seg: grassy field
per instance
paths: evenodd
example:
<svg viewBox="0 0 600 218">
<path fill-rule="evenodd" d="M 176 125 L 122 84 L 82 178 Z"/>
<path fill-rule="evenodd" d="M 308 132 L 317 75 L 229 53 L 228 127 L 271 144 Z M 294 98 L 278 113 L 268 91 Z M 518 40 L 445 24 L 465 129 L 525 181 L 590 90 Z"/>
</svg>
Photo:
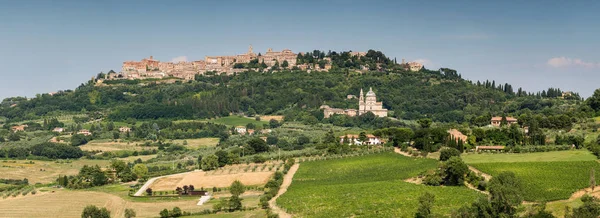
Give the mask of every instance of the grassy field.
<svg viewBox="0 0 600 218">
<path fill-rule="evenodd" d="M 463 187 L 434 187 L 403 182 L 403 180 L 417 175 L 421 172 L 430 169 L 434 169 L 438 164 L 436 160 L 410 158 L 391 153 L 380 154 L 342 159 L 308 162 L 302 162 L 292 184 L 286 193 L 278 199 L 277 203 L 291 213 L 301 217 L 351 217 L 355 216 L 374 217 L 413 217 L 418 205 L 418 197 L 425 192 L 435 193 L 436 200 L 433 212 L 437 214 L 449 215 L 452 211 L 466 204 L 469 204 L 482 194 Z"/>
<path fill-rule="evenodd" d="M 500 162 L 496 163 L 485 163 L 469 164 L 481 171 L 489 174 L 495 176 L 504 171 L 510 171 L 515 173 L 521 180 L 524 187 L 524 197 L 526 201 L 548 201 L 564 199 L 568 199 L 575 191 L 588 187 L 589 185 L 590 170 L 593 169 L 597 170 L 600 169 L 600 163 L 593 161 L 561 161 L 559 162 L 528 162 L 504 163 Z M 596 178 L 598 184 L 600 182 L 600 178 Z"/>
<path fill-rule="evenodd" d="M 594 119 L 596 123 L 600 123 L 600 116 L 596 117 Z"/>
<path fill-rule="evenodd" d="M 78 191 L 51 189 L 51 191 L 40 192 L 35 195 L 30 195 L 16 198 L 0 199 L 0 217 L 80 217 L 84 207 L 88 205 L 95 205 L 101 207 L 106 207 L 111 213 L 111 217 L 123 217 L 123 213 L 126 208 L 131 208 L 135 210 L 138 217 L 158 217 L 160 211 L 166 208 L 170 210 L 174 207 L 180 207 L 183 211 L 196 212 L 200 212 L 205 209 L 211 209 L 216 200 L 212 200 L 201 206 L 197 206 L 198 198 L 183 198 L 179 200 L 171 201 L 134 202 L 126 200 L 116 195 L 95 191 Z M 258 196 L 243 196 L 243 206 L 256 207 L 258 203 Z"/>
<path fill-rule="evenodd" d="M 494 154 L 488 153 L 478 154 L 476 153 L 464 154 L 461 156 L 466 163 L 473 164 L 477 163 L 518 162 L 545 162 L 568 161 L 593 161 L 597 159 L 592 153 L 583 149 L 581 150 L 557 151 L 547 152 L 525 153 L 508 153 Z"/>
<path fill-rule="evenodd" d="M 73 175 L 77 174 L 83 165 L 92 165 L 107 166 L 110 162 L 107 160 L 94 160 L 80 159 L 82 160 L 45 161 L 33 160 L 32 162 L 24 160 L 4 161 L 0 161 L 0 174 L 2 178 L 11 179 L 20 179 L 27 178 L 30 184 L 41 183 L 47 183 L 55 181 L 58 175 Z"/>
<path fill-rule="evenodd" d="M 173 143 L 177 144 L 184 145 L 184 141 L 187 141 L 187 145 L 184 146 L 190 149 L 195 149 L 207 147 L 214 147 L 218 144 L 219 140 L 218 138 L 200 138 L 198 139 L 187 139 L 173 140 Z"/>
</svg>

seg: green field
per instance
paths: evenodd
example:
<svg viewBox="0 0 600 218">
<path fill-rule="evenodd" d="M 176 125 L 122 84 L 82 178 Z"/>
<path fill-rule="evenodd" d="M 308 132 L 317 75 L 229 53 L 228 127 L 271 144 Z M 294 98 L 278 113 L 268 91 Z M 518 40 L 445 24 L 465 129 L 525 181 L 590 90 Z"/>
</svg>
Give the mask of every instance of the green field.
<svg viewBox="0 0 600 218">
<path fill-rule="evenodd" d="M 419 196 L 427 191 L 436 195 L 434 213 L 448 215 L 454 210 L 464 205 L 473 202 L 480 194 L 464 187 L 434 187 L 409 183 L 402 180 L 413 177 L 426 170 L 433 169 L 438 165 L 437 161 L 423 158 L 419 159 L 410 158 L 391 153 L 385 153 L 349 158 L 301 163 L 292 183 L 287 192 L 278 199 L 277 203 L 291 213 L 300 217 L 351 217 L 355 216 L 374 217 L 412 217 L 416 211 Z"/>
<path fill-rule="evenodd" d="M 258 126 L 262 126 L 264 124 L 268 124 L 268 121 L 257 121 L 254 119 L 244 117 L 232 116 L 227 116 L 229 117 L 224 117 L 212 120 L 209 120 L 212 122 L 226 125 L 231 126 L 245 126 L 249 123 L 252 123 Z"/>
<path fill-rule="evenodd" d="M 464 154 L 461 156 L 465 162 L 470 164 L 481 163 L 504 162 L 545 162 L 568 161 L 593 161 L 597 159 L 592 153 L 583 149 L 581 150 L 557 151 L 547 152 L 525 153 L 504 153 L 498 154 L 486 153 L 480 154 L 474 153 L 468 154 Z"/>
<path fill-rule="evenodd" d="M 495 176 L 504 171 L 510 171 L 515 173 L 518 178 L 520 178 L 524 188 L 523 194 L 526 201 L 550 201 L 554 200 L 567 199 L 576 191 L 584 188 L 589 187 L 589 179 L 591 169 L 600 170 L 600 163 L 593 161 L 563 161 L 561 162 L 529 162 L 507 163 L 487 163 L 469 164 L 481 171 L 489 174 Z M 597 184 L 600 182 L 600 178 L 596 176 Z"/>
<path fill-rule="evenodd" d="M 226 117 L 223 117 L 215 119 L 193 120 L 185 120 L 173 121 L 176 122 L 195 122 L 193 121 L 200 122 L 210 122 L 227 125 L 228 126 L 245 126 L 249 123 L 253 123 L 257 126 L 263 126 L 263 124 L 267 124 L 270 122 L 266 121 L 257 121 L 253 118 L 242 117 L 236 116 L 230 116 Z"/>
</svg>

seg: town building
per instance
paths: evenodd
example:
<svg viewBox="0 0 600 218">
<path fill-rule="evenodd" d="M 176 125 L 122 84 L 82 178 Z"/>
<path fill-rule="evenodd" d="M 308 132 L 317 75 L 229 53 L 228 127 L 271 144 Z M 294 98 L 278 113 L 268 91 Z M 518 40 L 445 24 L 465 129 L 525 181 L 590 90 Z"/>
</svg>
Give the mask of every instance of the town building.
<svg viewBox="0 0 600 218">
<path fill-rule="evenodd" d="M 265 54 L 255 54 L 251 45 L 246 53 L 242 54 L 227 56 L 205 56 L 204 60 L 198 60 L 189 62 L 185 61 L 176 63 L 170 62 L 161 62 L 155 59 L 151 56 L 140 61 L 124 61 L 122 67 L 120 74 L 105 78 L 106 79 L 132 79 L 155 78 L 161 78 L 169 76 L 190 80 L 194 79 L 196 74 L 203 74 L 207 72 L 215 72 L 231 74 L 244 71 L 247 69 L 234 69 L 234 64 L 249 64 L 252 60 L 256 60 L 260 63 L 265 63 L 268 67 L 272 67 L 277 64 L 281 67 L 286 61 L 289 69 L 296 66 L 297 54 L 288 49 L 280 51 L 274 51 L 270 47 Z M 320 70 L 325 71 L 331 69 L 331 65 L 327 64 Z"/>
<path fill-rule="evenodd" d="M 247 130 L 245 126 L 236 126 L 234 130 L 235 130 L 235 132 L 239 134 L 244 135 L 246 134 Z"/>
<path fill-rule="evenodd" d="M 131 128 L 124 126 L 122 127 L 120 127 L 119 130 L 122 134 L 123 133 L 130 132 L 131 130 Z"/>
<path fill-rule="evenodd" d="M 349 141 L 350 142 L 346 142 L 347 143 L 357 145 L 378 145 L 383 144 L 383 142 L 380 138 L 370 134 L 365 135 L 367 136 L 368 140 L 364 142 L 361 142 L 359 139 L 359 135 L 346 134 L 348 135 L 340 136 L 340 143 L 344 143 L 344 140 L 347 136 L 347 138 Z"/>
<path fill-rule="evenodd" d="M 464 142 L 466 142 L 468 138 L 468 137 L 458 130 L 456 129 L 451 129 L 447 131 L 451 136 L 453 138 L 458 142 L 460 140 Z"/>
<path fill-rule="evenodd" d="M 415 72 L 421 70 L 423 68 L 423 64 L 416 62 L 408 62 L 406 65 L 408 70 Z"/>
<path fill-rule="evenodd" d="M 376 93 L 370 88 L 369 92 L 365 96 L 361 88 L 359 99 L 359 110 L 353 109 L 346 109 L 332 108 L 327 105 L 323 105 L 319 108 L 324 110 L 324 117 L 328 118 L 335 114 L 341 114 L 351 116 L 359 116 L 366 113 L 371 112 L 375 115 L 379 117 L 387 117 L 388 110 L 384 108 L 382 102 L 377 102 Z"/>
<path fill-rule="evenodd" d="M 12 126 L 11 129 L 13 132 L 25 131 L 25 128 L 29 126 L 25 124 L 26 125 L 22 125 Z"/>
<path fill-rule="evenodd" d="M 502 117 L 492 117 L 491 120 L 491 125 L 497 127 L 501 127 Z M 509 126 L 513 124 L 517 123 L 518 120 L 516 118 L 512 117 L 506 117 L 506 121 Z"/>
<path fill-rule="evenodd" d="M 77 134 L 79 134 L 87 136 L 93 135 L 92 134 L 89 130 L 85 129 L 82 129 L 78 131 Z"/>
</svg>

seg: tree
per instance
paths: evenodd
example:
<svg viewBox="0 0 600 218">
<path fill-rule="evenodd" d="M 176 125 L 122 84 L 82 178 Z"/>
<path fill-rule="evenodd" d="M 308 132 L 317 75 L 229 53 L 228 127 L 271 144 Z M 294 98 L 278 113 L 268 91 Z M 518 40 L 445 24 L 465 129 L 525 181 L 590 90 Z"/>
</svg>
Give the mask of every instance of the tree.
<svg viewBox="0 0 600 218">
<path fill-rule="evenodd" d="M 464 180 L 464 176 L 467 172 L 468 170 L 468 166 L 463 162 L 461 158 L 457 156 L 452 156 L 454 157 L 450 157 L 444 164 L 443 167 L 445 175 L 444 181 L 446 185 L 462 185 L 462 184 Z"/>
<path fill-rule="evenodd" d="M 253 138 L 247 142 L 249 147 L 253 149 L 255 152 L 259 153 L 268 151 L 268 147 L 266 143 L 266 142 L 259 138 L 255 138 L 257 137 Z"/>
<path fill-rule="evenodd" d="M 521 204 L 523 200 L 522 194 L 522 186 L 520 181 L 513 172 L 502 172 L 497 176 L 493 177 L 490 181 L 488 186 L 491 197 L 490 200 L 491 204 L 495 211 L 499 214 L 504 214 L 509 216 L 513 216 L 516 212 L 516 208 Z"/>
<path fill-rule="evenodd" d="M 326 133 L 325 137 L 323 139 L 323 143 L 329 144 L 333 143 L 337 143 L 335 142 L 337 141 L 335 136 L 333 130 L 329 130 L 328 133 Z"/>
<path fill-rule="evenodd" d="M 232 195 L 233 196 L 239 196 L 245 192 L 245 187 L 239 180 L 235 180 L 231 185 L 230 188 L 230 192 Z"/>
<path fill-rule="evenodd" d="M 274 145 L 278 143 L 278 138 L 277 136 L 269 135 L 268 137 L 267 135 L 266 143 L 270 145 Z"/>
<path fill-rule="evenodd" d="M 280 126 L 280 124 L 277 120 L 273 119 L 272 118 L 269 122 L 270 129 L 271 128 L 276 128 Z"/>
<path fill-rule="evenodd" d="M 110 211 L 109 211 L 105 208 L 101 208 L 101 209 L 94 205 L 89 205 L 84 208 L 84 209 L 81 216 L 83 218 L 110 218 Z"/>
<path fill-rule="evenodd" d="M 77 146 L 87 144 L 88 140 L 87 136 L 80 134 L 74 134 L 71 138 L 71 145 L 73 146 Z"/>
<path fill-rule="evenodd" d="M 593 192 L 596 185 L 595 177 L 594 173 L 595 175 L 595 171 L 593 167 L 590 171 L 590 184 L 592 192 Z"/>
<path fill-rule="evenodd" d="M 445 148 L 447 149 L 442 149 L 440 153 L 440 161 L 445 161 L 451 158 L 452 157 L 460 157 L 460 151 L 454 148 Z"/>
<path fill-rule="evenodd" d="M 360 132 L 359 134 L 359 138 L 358 138 L 361 143 L 362 145 L 363 143 L 363 145 L 367 143 L 368 139 L 368 137 L 367 137 L 365 132 Z"/>
<path fill-rule="evenodd" d="M 239 210 L 242 208 L 242 200 L 239 196 L 244 193 L 246 188 L 244 186 L 239 180 L 236 180 L 231 184 L 230 188 L 230 192 L 232 195 L 230 199 L 229 200 L 229 209 L 230 211 Z"/>
<path fill-rule="evenodd" d="M 124 214 L 125 218 L 131 218 L 136 217 L 136 213 L 133 209 L 127 208 L 126 210 L 125 208 Z"/>
<path fill-rule="evenodd" d="M 168 218 L 169 216 L 169 211 L 167 209 L 163 209 L 159 214 L 161 218 Z"/>
<path fill-rule="evenodd" d="M 202 170 L 207 171 L 215 169 L 219 167 L 218 157 L 217 156 L 213 154 L 214 155 L 210 155 L 205 158 L 203 158 L 200 165 L 201 165 Z"/>
<path fill-rule="evenodd" d="M 178 207 L 174 207 L 170 213 L 168 214 L 172 217 L 178 217 L 182 216 L 182 210 Z"/>
<path fill-rule="evenodd" d="M 138 164 L 134 165 L 132 172 L 136 175 L 138 179 L 145 177 L 148 172 L 148 168 L 143 164 Z"/>
<path fill-rule="evenodd" d="M 286 68 L 290 65 L 289 64 L 287 60 L 284 60 L 282 63 L 281 67 Z"/>
<path fill-rule="evenodd" d="M 600 89 L 596 89 L 593 95 L 587 99 L 586 100 L 587 105 L 591 107 L 592 109 L 596 111 L 600 111 Z"/>
<path fill-rule="evenodd" d="M 573 210 L 572 214 L 566 214 L 565 217 L 568 218 L 595 218 L 599 216 L 600 216 L 600 205 L 597 198 L 586 194 L 580 199 L 583 203 L 583 205 L 578 208 L 573 209 Z"/>
<path fill-rule="evenodd" d="M 431 126 L 432 120 L 430 119 L 420 119 L 416 122 L 422 127 L 420 128 L 429 128 Z"/>
<path fill-rule="evenodd" d="M 148 188 L 147 187 L 146 192 L 148 196 L 152 196 L 153 192 L 154 191 L 150 188 Z"/>
<path fill-rule="evenodd" d="M 419 206 L 415 215 L 416 218 L 426 218 L 433 217 L 431 210 L 433 206 L 435 198 L 435 196 L 429 192 L 425 192 L 424 194 L 419 197 Z"/>
</svg>

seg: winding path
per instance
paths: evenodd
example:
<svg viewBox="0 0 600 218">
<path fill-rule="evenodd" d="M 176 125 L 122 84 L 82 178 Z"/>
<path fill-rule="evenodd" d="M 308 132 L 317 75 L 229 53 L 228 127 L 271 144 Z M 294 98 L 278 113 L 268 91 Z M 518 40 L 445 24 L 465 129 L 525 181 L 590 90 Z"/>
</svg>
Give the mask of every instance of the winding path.
<svg viewBox="0 0 600 218">
<path fill-rule="evenodd" d="M 275 196 L 269 201 L 269 205 L 273 212 L 279 215 L 280 218 L 290 218 L 293 216 L 292 215 L 286 212 L 281 208 L 276 205 L 276 201 L 278 197 L 285 193 L 292 182 L 294 174 L 295 174 L 299 167 L 299 164 L 294 164 L 289 170 L 287 174 L 284 176 L 283 181 L 278 192 L 276 196 Z"/>
</svg>

